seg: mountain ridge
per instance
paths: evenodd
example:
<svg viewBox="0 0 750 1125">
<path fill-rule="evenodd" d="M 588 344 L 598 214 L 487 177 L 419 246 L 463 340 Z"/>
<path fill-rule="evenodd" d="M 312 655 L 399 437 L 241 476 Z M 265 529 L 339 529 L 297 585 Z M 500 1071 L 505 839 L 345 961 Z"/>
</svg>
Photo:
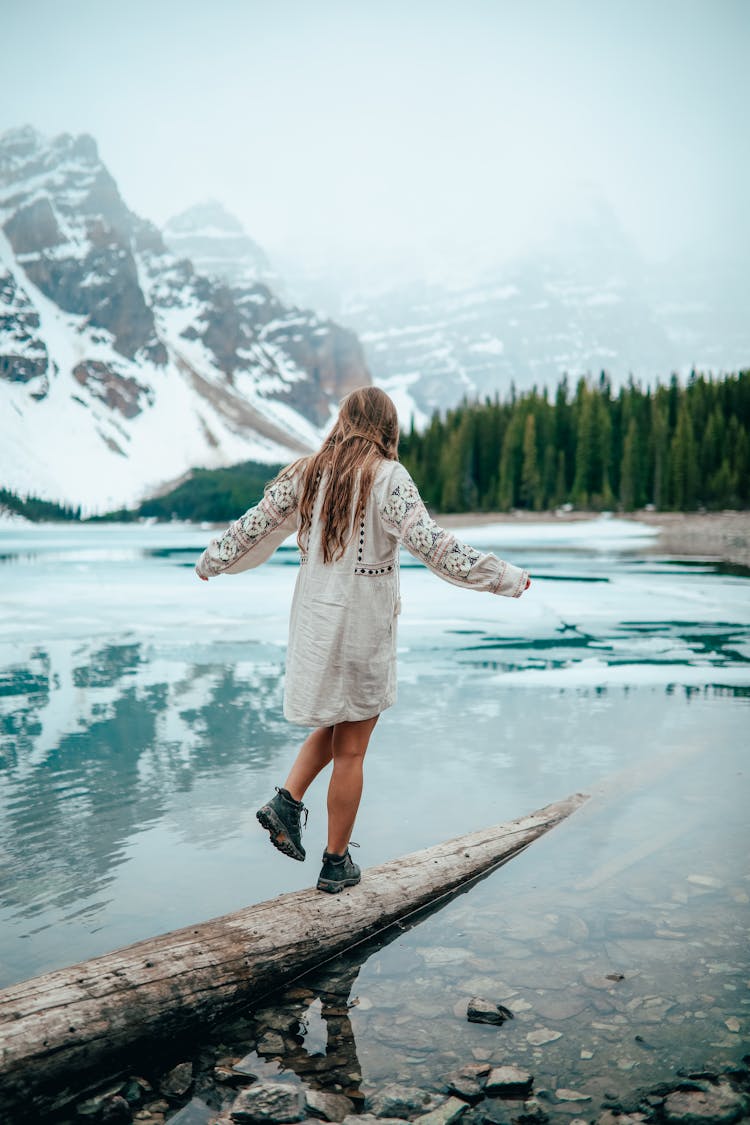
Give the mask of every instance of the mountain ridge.
<svg viewBox="0 0 750 1125">
<path fill-rule="evenodd" d="M 249 281 L 234 284 L 198 272 L 189 258 L 178 258 L 169 250 L 157 226 L 127 208 L 90 135 L 62 133 L 48 141 L 29 125 L 0 134 L 0 400 L 3 416 L 2 484 L 11 489 L 96 511 L 135 502 L 194 466 L 216 467 L 248 460 L 277 463 L 314 448 L 343 393 L 371 380 L 356 334 L 309 310 L 283 304 L 265 283 Z"/>
</svg>

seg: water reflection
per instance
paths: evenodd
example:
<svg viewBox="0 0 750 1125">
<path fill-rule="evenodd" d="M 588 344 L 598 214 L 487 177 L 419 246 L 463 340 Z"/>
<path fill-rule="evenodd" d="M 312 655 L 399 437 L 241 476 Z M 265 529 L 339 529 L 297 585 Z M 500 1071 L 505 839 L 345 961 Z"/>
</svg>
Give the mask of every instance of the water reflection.
<svg viewBox="0 0 750 1125">
<path fill-rule="evenodd" d="M 189 793 L 194 786 L 233 765 L 264 765 L 288 736 L 281 714 L 281 653 L 263 645 L 255 654 L 244 645 L 241 663 L 233 646 L 215 646 L 206 662 L 194 663 L 141 643 L 77 645 L 60 642 L 51 647 L 31 647 L 2 673 L 2 740 L 3 814 L 0 904 L 29 919 L 52 907 L 68 916 L 81 901 L 98 906 L 134 834 L 159 821 L 176 793 Z M 219 820 L 210 825 L 214 841 L 231 831 L 231 823 Z"/>
<path fill-rule="evenodd" d="M 235 832 L 230 799 L 224 795 L 225 815 L 197 815 L 188 798 L 210 782 L 240 768 L 244 776 L 267 769 L 288 750 L 291 732 L 282 715 L 283 649 L 267 643 L 230 644 L 215 641 L 201 648 L 132 641 L 88 644 L 63 641 L 14 649 L 0 677 L 0 761 L 4 810 L 0 858 L 0 906 L 31 921 L 50 909 L 73 918 L 78 908 L 97 913 L 134 837 L 159 824 L 182 794 L 183 826 L 194 843 L 216 846 Z M 444 717 L 449 726 L 478 669 L 503 671 L 565 668 L 594 654 L 612 665 L 632 663 L 676 665 L 710 662 L 712 669 L 746 661 L 750 643 L 748 630 L 730 622 L 629 622 L 599 634 L 569 623 L 557 627 L 548 635 L 525 639 L 479 629 L 445 629 L 433 644 L 416 638 L 402 659 L 403 693 L 411 697 L 399 718 L 402 729 L 414 726 L 419 732 L 411 741 L 412 761 L 425 732 L 431 745 L 433 725 Z M 478 746 L 491 743 L 491 731 L 479 736 L 480 723 L 491 724 L 500 712 L 491 697 L 472 706 Z M 492 754 L 493 769 L 516 765 L 516 785 L 523 785 L 524 763 L 497 751 Z M 547 728 L 544 708 L 522 737 L 529 749 Z M 546 771 L 556 769 L 554 742 L 538 746 Z M 512 708 L 503 707 L 506 739 L 512 722 Z M 414 668 L 418 690 L 411 692 L 409 668 Z M 600 768 L 612 756 L 596 750 Z M 727 687 L 729 694 L 746 694 L 746 687 Z M 570 745 L 560 748 L 570 765 Z M 436 697 L 430 683 L 442 684 Z M 468 748 L 463 765 L 472 764 Z"/>
<path fill-rule="evenodd" d="M 344 1093 L 354 1101 L 364 1100 L 360 1090 L 362 1070 L 350 1016 L 351 991 L 366 953 L 349 958 L 339 958 L 317 973 L 305 977 L 292 987 L 267 998 L 265 1007 L 253 1011 L 250 1019 L 251 1043 L 257 1057 L 277 1059 L 280 1070 L 290 1071 L 300 1077 L 308 1088 Z M 254 1071 L 253 1059 L 246 1056 L 243 1062 L 247 1070 Z"/>
</svg>

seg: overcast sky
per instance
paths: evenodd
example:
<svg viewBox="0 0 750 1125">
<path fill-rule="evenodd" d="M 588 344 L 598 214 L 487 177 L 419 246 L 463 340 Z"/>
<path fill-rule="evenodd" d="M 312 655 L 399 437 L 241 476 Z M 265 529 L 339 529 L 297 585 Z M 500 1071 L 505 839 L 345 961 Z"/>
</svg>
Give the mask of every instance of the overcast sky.
<svg viewBox="0 0 750 1125">
<path fill-rule="evenodd" d="M 750 0 L 243 0 L 128 0 L 127 4 L 105 0 L 0 0 L 1 129 L 28 123 L 46 134 L 90 132 L 130 208 L 159 224 L 199 199 L 219 198 L 270 252 L 345 258 L 485 243 L 501 257 L 522 250 L 575 205 L 576 198 L 601 192 L 646 256 L 659 259 L 690 247 L 722 255 L 750 251 L 747 59 L 750 55 Z"/>
</svg>

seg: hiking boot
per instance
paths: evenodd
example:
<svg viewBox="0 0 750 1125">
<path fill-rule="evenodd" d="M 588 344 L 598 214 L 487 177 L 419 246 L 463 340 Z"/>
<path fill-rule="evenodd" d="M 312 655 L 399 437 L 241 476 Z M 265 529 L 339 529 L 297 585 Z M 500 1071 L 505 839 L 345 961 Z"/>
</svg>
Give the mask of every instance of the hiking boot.
<svg viewBox="0 0 750 1125">
<path fill-rule="evenodd" d="M 317 889 L 331 893 L 337 893 L 348 887 L 358 884 L 362 878 L 360 868 L 353 862 L 348 849 L 343 856 L 323 851 L 323 865 L 317 883 Z"/>
<path fill-rule="evenodd" d="M 284 854 L 302 862 L 306 854 L 301 842 L 301 815 L 304 811 L 306 827 L 308 811 L 301 801 L 296 801 L 286 789 L 275 787 L 278 794 L 256 812 L 256 816 L 261 825 L 268 830 L 272 844 Z"/>
</svg>

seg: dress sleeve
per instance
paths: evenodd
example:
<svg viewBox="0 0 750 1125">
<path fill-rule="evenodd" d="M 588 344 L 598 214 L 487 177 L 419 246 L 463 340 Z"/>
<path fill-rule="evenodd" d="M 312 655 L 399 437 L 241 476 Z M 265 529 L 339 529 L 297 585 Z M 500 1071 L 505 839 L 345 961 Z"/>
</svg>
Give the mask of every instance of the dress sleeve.
<svg viewBox="0 0 750 1125">
<path fill-rule="evenodd" d="M 528 571 L 503 560 L 491 553 L 483 553 L 457 539 L 453 534 L 438 525 L 430 516 L 409 473 L 401 465 L 394 475 L 387 497 L 380 510 L 384 523 L 409 552 L 425 564 L 433 573 L 447 581 L 460 586 L 516 598 L 524 592 L 529 576 Z"/>
<path fill-rule="evenodd" d="M 256 567 L 269 558 L 277 548 L 297 527 L 297 510 L 298 506 L 297 479 L 291 476 L 283 476 L 278 480 L 267 485 L 262 499 L 231 524 L 221 535 L 211 541 L 196 563 L 195 570 L 199 576 L 209 578 L 222 573 L 236 573 Z"/>
</svg>

